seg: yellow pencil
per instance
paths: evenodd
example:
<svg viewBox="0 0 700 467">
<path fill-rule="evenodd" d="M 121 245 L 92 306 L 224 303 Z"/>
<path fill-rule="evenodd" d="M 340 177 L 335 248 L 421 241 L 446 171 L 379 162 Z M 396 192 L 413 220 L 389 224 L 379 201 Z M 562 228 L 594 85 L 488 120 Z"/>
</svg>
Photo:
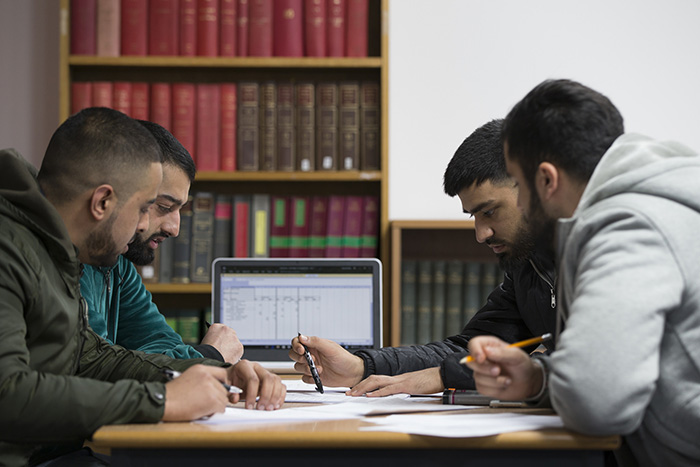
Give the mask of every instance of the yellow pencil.
<svg viewBox="0 0 700 467">
<path fill-rule="evenodd" d="M 509 347 L 525 347 L 531 345 L 537 344 L 551 339 L 553 334 L 547 332 L 546 334 L 510 344 Z M 473 361 L 473 356 L 469 355 L 460 360 L 460 364 L 465 364 L 469 362 Z"/>
</svg>

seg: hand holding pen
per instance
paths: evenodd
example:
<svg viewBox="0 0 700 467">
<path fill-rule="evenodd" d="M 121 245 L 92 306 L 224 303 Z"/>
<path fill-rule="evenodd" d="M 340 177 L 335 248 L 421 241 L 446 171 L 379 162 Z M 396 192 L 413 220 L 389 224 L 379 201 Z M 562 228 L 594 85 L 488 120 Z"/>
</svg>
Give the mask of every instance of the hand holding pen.
<svg viewBox="0 0 700 467">
<path fill-rule="evenodd" d="M 170 381 L 181 376 L 181 372 L 165 368 L 161 370 L 165 377 Z M 231 394 L 238 394 L 242 393 L 242 389 L 232 385 L 228 385 L 227 383 L 222 382 L 223 387 Z"/>
<path fill-rule="evenodd" d="M 304 348 L 304 356 L 306 360 L 315 383 L 317 391 L 321 393 L 325 393 L 324 392 L 323 386 L 319 375 L 317 369 L 306 345 L 302 344 Z M 299 332 L 297 337 L 301 337 L 301 333 Z"/>
</svg>

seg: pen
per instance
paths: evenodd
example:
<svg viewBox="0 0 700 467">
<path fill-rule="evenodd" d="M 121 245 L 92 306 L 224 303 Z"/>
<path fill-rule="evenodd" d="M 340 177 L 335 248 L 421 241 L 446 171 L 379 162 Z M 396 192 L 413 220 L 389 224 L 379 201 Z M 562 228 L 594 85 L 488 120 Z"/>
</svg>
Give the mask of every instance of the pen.
<svg viewBox="0 0 700 467">
<path fill-rule="evenodd" d="M 546 333 L 546 334 L 521 341 L 510 344 L 508 347 L 525 347 L 543 342 L 552 339 L 552 333 Z M 461 359 L 459 363 L 464 364 L 473 361 L 473 356 L 469 355 Z"/>
<path fill-rule="evenodd" d="M 161 370 L 168 380 L 172 380 L 180 376 L 181 372 L 165 368 Z M 230 393 L 238 394 L 242 393 L 242 389 L 241 389 L 236 386 L 225 384 L 227 383 L 221 383 L 224 387 Z"/>
<path fill-rule="evenodd" d="M 311 374 L 315 382 L 317 391 L 324 394 L 324 391 L 322 383 L 315 365 L 312 358 L 306 345 L 302 344 L 304 348 L 304 355 L 311 372 Z M 301 335 L 299 332 L 298 334 L 299 338 Z"/>
</svg>

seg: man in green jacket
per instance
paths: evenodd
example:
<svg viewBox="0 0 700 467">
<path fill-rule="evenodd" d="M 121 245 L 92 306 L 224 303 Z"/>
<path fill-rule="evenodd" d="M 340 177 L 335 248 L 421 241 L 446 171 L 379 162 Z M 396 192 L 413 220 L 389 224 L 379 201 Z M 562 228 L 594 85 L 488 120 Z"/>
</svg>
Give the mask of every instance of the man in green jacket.
<svg viewBox="0 0 700 467">
<path fill-rule="evenodd" d="M 162 152 L 163 178 L 155 203 L 149 209 L 149 228 L 143 235 L 137 234 L 124 255 L 120 256 L 116 264 L 108 267 L 85 265 L 80 282 L 82 294 L 88 304 L 90 328 L 109 342 L 129 349 L 152 353 L 161 353 L 174 358 L 208 358 L 235 363 L 240 359 L 243 353 L 243 347 L 234 330 L 222 324 L 215 324 L 210 327 L 200 345 L 193 346 L 185 344 L 180 335 L 169 326 L 153 301 L 134 265 L 146 265 L 153 262 L 156 248 L 168 237 L 176 237 L 179 233 L 181 208 L 187 202 L 189 190 L 196 173 L 195 165 L 189 153 L 170 132 L 158 124 L 147 121 L 139 121 L 155 138 Z"/>
<path fill-rule="evenodd" d="M 95 430 L 105 424 L 192 420 L 224 410 L 227 403 L 245 399 L 247 408 L 274 409 L 283 404 L 285 389 L 279 378 L 245 359 L 233 366 L 206 359 L 175 360 L 167 356 L 130 351 L 107 343 L 88 327 L 86 306 L 80 295 L 79 280 L 81 263 L 110 267 L 125 251 L 136 233 L 148 229 L 149 207 L 155 200 L 162 177 L 161 153 L 152 135 L 134 120 L 113 109 L 90 108 L 73 115 L 60 126 L 49 143 L 38 177 L 35 169 L 13 150 L 0 151 L 0 275 L 0 465 L 33 465 L 76 451 Z M 164 369 L 183 371 L 180 377 L 167 383 L 162 375 Z M 244 393 L 229 395 L 222 382 L 242 387 Z"/>
</svg>

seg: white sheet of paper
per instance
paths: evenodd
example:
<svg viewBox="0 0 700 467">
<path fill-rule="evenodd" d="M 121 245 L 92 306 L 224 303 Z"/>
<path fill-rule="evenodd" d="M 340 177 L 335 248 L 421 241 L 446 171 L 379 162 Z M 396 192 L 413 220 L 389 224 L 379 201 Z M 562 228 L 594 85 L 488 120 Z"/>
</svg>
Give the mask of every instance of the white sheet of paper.
<svg viewBox="0 0 700 467">
<path fill-rule="evenodd" d="M 563 422 L 559 416 L 553 415 L 532 415 L 512 413 L 486 414 L 468 414 L 432 415 L 393 415 L 383 418 L 370 417 L 365 420 L 376 425 L 359 428 L 365 431 L 385 431 L 443 437 L 477 437 L 494 435 L 509 432 L 555 428 L 563 428 Z"/>
</svg>

